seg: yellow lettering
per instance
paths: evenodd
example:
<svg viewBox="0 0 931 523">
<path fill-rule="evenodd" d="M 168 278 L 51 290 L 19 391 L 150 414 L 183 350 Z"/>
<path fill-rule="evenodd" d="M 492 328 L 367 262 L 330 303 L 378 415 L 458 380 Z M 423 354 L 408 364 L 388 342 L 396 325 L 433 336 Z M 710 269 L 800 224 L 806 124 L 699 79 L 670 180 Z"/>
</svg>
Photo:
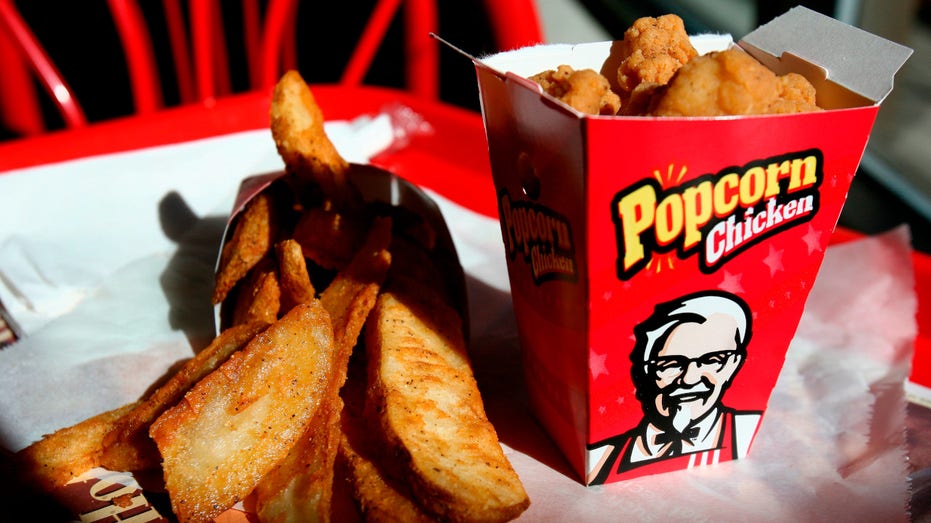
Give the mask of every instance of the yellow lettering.
<svg viewBox="0 0 931 523">
<path fill-rule="evenodd" d="M 789 175 L 791 170 L 791 163 L 788 161 L 784 161 L 780 163 L 773 163 L 768 166 L 766 170 L 767 174 L 767 185 L 764 198 L 770 198 L 780 194 L 779 180 Z"/>
<path fill-rule="evenodd" d="M 788 191 L 790 192 L 812 186 L 817 182 L 817 159 L 814 155 L 810 155 L 802 159 L 796 159 L 792 160 L 791 176 Z"/>
<path fill-rule="evenodd" d="M 765 189 L 766 171 L 761 167 L 754 167 L 747 170 L 741 178 L 739 190 L 740 202 L 743 207 L 751 207 L 762 199 Z"/>
<path fill-rule="evenodd" d="M 679 235 L 682 230 L 684 222 L 683 211 L 683 200 L 681 195 L 677 193 L 672 193 L 661 201 L 656 211 L 656 237 L 658 245 L 667 245 L 673 242 Z"/>
<path fill-rule="evenodd" d="M 687 249 L 696 244 L 702 239 L 699 229 L 709 222 L 713 213 L 712 195 L 713 191 L 713 185 L 711 181 L 704 181 L 693 187 L 686 188 L 683 192 L 684 216 L 685 221 L 684 228 L 685 232 L 684 247 Z"/>
<path fill-rule="evenodd" d="M 654 188 L 650 185 L 644 185 L 623 197 L 618 203 L 617 211 L 623 227 L 622 232 L 625 251 L 624 256 L 625 271 L 644 258 L 644 248 L 640 236 L 653 222 L 655 216 L 656 196 Z"/>
<path fill-rule="evenodd" d="M 717 217 L 722 217 L 730 214 L 737 206 L 739 202 L 737 189 L 740 183 L 740 176 L 736 173 L 727 173 L 719 178 L 714 188 L 714 212 Z"/>
</svg>

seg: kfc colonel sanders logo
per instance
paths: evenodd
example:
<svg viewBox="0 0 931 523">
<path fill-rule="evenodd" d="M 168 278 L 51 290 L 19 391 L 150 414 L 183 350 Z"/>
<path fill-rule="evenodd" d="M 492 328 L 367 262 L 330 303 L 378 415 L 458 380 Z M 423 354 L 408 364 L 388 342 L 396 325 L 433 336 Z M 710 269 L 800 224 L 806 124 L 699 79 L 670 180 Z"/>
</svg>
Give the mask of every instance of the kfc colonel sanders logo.
<svg viewBox="0 0 931 523">
<path fill-rule="evenodd" d="M 724 396 L 745 362 L 752 332 L 751 323 L 752 314 L 745 302 L 736 295 L 720 291 L 708 291 L 689 295 L 656 306 L 652 315 L 634 328 L 635 344 L 631 354 L 631 375 L 643 413 L 642 420 L 627 432 L 590 445 L 588 483 L 597 484 L 613 481 L 622 475 L 642 475 L 710 464 L 745 457 L 761 416 L 760 412 L 740 412 L 725 406 Z"/>
<path fill-rule="evenodd" d="M 823 179 L 823 158 L 820 150 L 807 150 L 725 169 L 718 173 L 700 176 L 681 185 L 666 188 L 656 179 L 646 179 L 618 193 L 612 201 L 612 217 L 614 221 L 618 253 L 617 274 L 620 279 L 628 280 L 649 264 L 652 254 L 676 249 L 681 259 L 697 253 L 700 267 L 704 273 L 711 273 L 724 262 L 764 239 L 780 231 L 806 222 L 816 215 L 819 205 L 819 186 Z"/>
</svg>

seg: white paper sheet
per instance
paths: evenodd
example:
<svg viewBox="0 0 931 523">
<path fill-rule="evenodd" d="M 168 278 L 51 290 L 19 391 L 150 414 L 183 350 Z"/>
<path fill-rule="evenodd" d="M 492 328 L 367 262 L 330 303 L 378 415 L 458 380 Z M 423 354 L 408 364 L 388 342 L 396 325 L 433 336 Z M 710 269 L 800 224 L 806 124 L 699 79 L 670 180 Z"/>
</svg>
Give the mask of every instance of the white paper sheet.
<svg viewBox="0 0 931 523">
<path fill-rule="evenodd" d="M 788 520 L 907 521 L 903 382 L 908 373 L 915 307 L 907 233 L 903 230 L 830 248 L 749 459 L 598 487 L 583 487 L 572 475 L 568 465 L 528 411 L 519 365 L 520 357 L 498 223 L 437 197 L 455 242 L 469 283 L 473 359 L 488 413 L 532 500 L 522 521 L 783 521 Z M 51 209 L 38 207 L 47 197 L 31 194 L 32 205 L 10 201 L 8 176 L 0 176 L 0 222 L 14 215 L 27 230 L 7 226 L 0 240 L 9 246 L 12 228 L 23 243 L 38 235 L 51 250 L 33 250 L 59 258 L 37 262 L 40 267 L 73 265 L 71 272 L 93 283 L 80 301 L 0 354 L 0 444 L 15 451 L 46 433 L 138 398 L 172 366 L 205 344 L 212 334 L 213 318 L 209 300 L 217 242 L 240 177 L 280 167 L 270 137 L 262 133 L 246 133 L 221 139 L 68 163 L 21 175 L 14 183 L 29 187 L 28 176 L 38 174 L 75 186 L 88 177 L 101 180 L 92 197 L 61 198 Z M 93 252 L 67 251 L 57 243 L 63 230 L 89 240 Z M 148 252 L 130 254 L 113 247 L 128 236 L 144 238 Z M 85 271 L 77 270 L 97 253 L 108 259 Z M 6 203 L 17 203 L 20 214 L 8 214 Z M 47 211 L 57 217 L 37 225 Z"/>
</svg>

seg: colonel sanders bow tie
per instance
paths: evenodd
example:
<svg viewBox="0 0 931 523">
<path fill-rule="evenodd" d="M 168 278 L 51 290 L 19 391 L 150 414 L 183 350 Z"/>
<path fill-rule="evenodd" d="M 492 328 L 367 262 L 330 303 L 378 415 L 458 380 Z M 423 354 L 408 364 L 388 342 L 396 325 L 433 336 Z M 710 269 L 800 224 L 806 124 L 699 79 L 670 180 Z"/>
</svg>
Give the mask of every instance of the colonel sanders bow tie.
<svg viewBox="0 0 931 523">
<path fill-rule="evenodd" d="M 671 444 L 665 454 L 667 456 L 675 456 L 681 454 L 684 441 L 690 441 L 698 436 L 699 432 L 699 427 L 692 427 L 680 433 L 676 431 L 672 430 L 657 434 L 654 438 L 654 442 L 658 445 L 663 446 L 667 444 Z"/>
</svg>

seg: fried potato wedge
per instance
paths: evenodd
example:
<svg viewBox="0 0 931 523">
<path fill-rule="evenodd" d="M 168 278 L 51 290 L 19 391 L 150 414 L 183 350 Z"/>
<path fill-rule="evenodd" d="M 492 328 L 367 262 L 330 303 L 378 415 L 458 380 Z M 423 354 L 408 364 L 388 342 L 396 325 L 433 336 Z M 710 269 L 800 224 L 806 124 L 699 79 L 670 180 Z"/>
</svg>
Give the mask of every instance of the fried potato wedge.
<svg viewBox="0 0 931 523">
<path fill-rule="evenodd" d="M 338 347 L 344 352 L 345 364 L 372 308 L 390 267 L 392 258 L 389 248 L 392 240 L 392 219 L 385 217 L 380 217 L 375 220 L 363 244 L 347 267 L 339 273 L 321 294 L 320 301 L 331 316 Z M 345 379 L 345 367 L 341 366 L 343 377 L 341 381 Z"/>
<path fill-rule="evenodd" d="M 256 512 L 261 523 L 310 522 L 331 522 L 334 471 L 333 467 L 340 437 L 340 428 L 338 424 L 340 403 L 327 400 L 322 403 L 302 436 L 279 465 L 264 476 L 254 490 Z"/>
<path fill-rule="evenodd" d="M 275 251 L 279 266 L 278 270 L 281 295 L 281 308 L 283 312 L 287 312 L 297 304 L 311 302 L 316 296 L 316 291 L 311 281 L 307 267 L 307 263 L 299 243 L 292 239 L 286 239 L 276 244 Z"/>
<path fill-rule="evenodd" d="M 293 238 L 300 244 L 304 256 L 326 269 L 342 269 L 352 258 L 364 239 L 368 220 L 358 212 L 347 213 L 328 206 L 307 209 L 298 220 L 293 231 Z"/>
<path fill-rule="evenodd" d="M 247 345 L 256 335 L 267 327 L 267 323 L 259 322 L 235 326 L 224 330 L 206 347 L 189 360 L 162 385 L 151 394 L 113 422 L 111 427 L 103 436 L 99 465 L 114 471 L 136 471 L 156 468 L 161 460 L 158 450 L 148 433 L 151 425 L 164 411 L 175 405 L 192 386 L 218 367 L 234 353 Z"/>
<path fill-rule="evenodd" d="M 240 279 L 268 253 L 272 246 L 277 229 L 272 198 L 269 192 L 263 192 L 250 201 L 237 220 L 232 236 L 223 248 L 216 276 L 212 300 L 213 305 L 219 304 Z"/>
<path fill-rule="evenodd" d="M 270 126 L 276 147 L 288 170 L 299 179 L 317 184 L 326 197 L 340 206 L 358 199 L 354 188 L 347 179 L 349 164 L 339 153 L 324 130 L 324 115 L 309 87 L 297 71 L 291 70 L 286 72 L 279 80 L 273 90 L 270 112 Z"/>
<path fill-rule="evenodd" d="M 340 391 L 346 381 L 350 356 L 390 268 L 391 218 L 380 218 L 375 220 L 365 242 L 348 265 L 322 293 L 320 301 L 331 317 L 334 331 L 335 349 L 329 382 L 322 404 L 303 435 L 291 450 L 282 464 L 264 477 L 256 489 L 256 508 L 263 522 L 307 521 L 330 521 L 330 516 L 335 464 L 340 438 L 340 414 L 342 410 Z"/>
<path fill-rule="evenodd" d="M 366 522 L 429 523 L 436 520 L 425 512 L 414 502 L 400 485 L 385 474 L 361 443 L 347 435 L 344 429 L 340 442 L 339 465 L 350 486 L 353 497 L 356 501 L 358 509 Z"/>
<path fill-rule="evenodd" d="M 366 407 L 369 416 L 379 419 L 387 454 L 394 456 L 420 506 L 441 520 L 454 521 L 505 521 L 515 518 L 529 506 L 529 499 L 518 476 L 505 456 L 494 428 L 488 420 L 467 354 L 459 316 L 432 288 L 405 279 L 402 286 L 393 286 L 379 297 L 366 326 L 366 355 L 368 359 L 369 386 Z"/>
<path fill-rule="evenodd" d="M 341 435 L 340 424 L 342 403 L 338 397 L 338 384 L 334 379 L 326 401 L 322 402 L 304 433 L 290 450 L 288 454 L 280 464 L 263 477 L 253 492 L 255 510 L 260 521 L 264 523 L 307 522 L 329 522 L 332 518 L 332 504 L 336 457 L 338 453 Z"/>
<path fill-rule="evenodd" d="M 355 354 L 350 362 L 349 377 L 341 392 L 344 405 L 340 420 L 342 430 L 336 465 L 336 476 L 346 483 L 357 510 L 366 522 L 428 523 L 436 520 L 423 511 L 412 498 L 409 489 L 404 483 L 396 480 L 384 467 L 385 457 L 379 454 L 379 447 L 377 442 L 378 424 L 364 415 L 364 408 L 367 385 L 364 352 Z"/>
<path fill-rule="evenodd" d="M 174 513 L 182 523 L 209 521 L 248 495 L 258 482 L 285 457 L 319 409 L 331 379 L 334 349 L 333 331 L 329 316 L 318 301 L 298 305 L 256 337 L 243 349 L 234 354 L 216 370 L 197 383 L 178 404 L 165 412 L 152 424 L 150 432 L 163 458 L 163 475 Z"/>
<path fill-rule="evenodd" d="M 28 480 L 47 491 L 52 491 L 87 471 L 100 465 L 101 445 L 102 439 L 111 429 L 116 421 L 136 407 L 139 403 L 131 403 L 118 408 L 104 412 L 69 427 L 63 428 L 43 438 L 18 452 L 16 457 L 18 466 Z"/>
<path fill-rule="evenodd" d="M 247 276 L 237 294 L 231 317 L 232 325 L 246 324 L 258 322 L 263 323 L 272 323 L 278 319 L 281 303 L 281 291 L 277 271 L 269 258 L 264 258 L 263 261 L 268 261 L 267 267 L 256 266 Z"/>
</svg>

